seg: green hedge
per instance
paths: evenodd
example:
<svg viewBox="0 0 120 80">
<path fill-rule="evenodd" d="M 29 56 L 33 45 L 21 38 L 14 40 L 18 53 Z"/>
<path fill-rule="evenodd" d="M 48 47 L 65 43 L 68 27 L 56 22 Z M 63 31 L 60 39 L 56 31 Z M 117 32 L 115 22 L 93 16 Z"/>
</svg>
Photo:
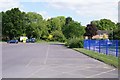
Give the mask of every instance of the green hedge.
<svg viewBox="0 0 120 80">
<path fill-rule="evenodd" d="M 51 33 L 53 36 L 52 41 L 54 41 L 65 42 L 66 38 L 65 37 L 61 31 L 55 31 Z"/>
<path fill-rule="evenodd" d="M 82 40 L 78 38 L 74 38 L 66 41 L 68 42 L 66 44 L 64 44 L 70 48 L 83 48 L 83 40 Z"/>
</svg>

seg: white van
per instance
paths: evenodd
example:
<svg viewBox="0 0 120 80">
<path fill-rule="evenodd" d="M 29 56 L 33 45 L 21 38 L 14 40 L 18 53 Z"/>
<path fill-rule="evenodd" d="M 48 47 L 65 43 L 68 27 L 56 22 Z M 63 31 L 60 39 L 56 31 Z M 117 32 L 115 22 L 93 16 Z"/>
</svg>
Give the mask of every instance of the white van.
<svg viewBox="0 0 120 80">
<path fill-rule="evenodd" d="M 21 35 L 20 40 L 22 43 L 23 39 L 26 39 L 27 41 L 28 37 L 24 36 L 22 36 Z"/>
</svg>

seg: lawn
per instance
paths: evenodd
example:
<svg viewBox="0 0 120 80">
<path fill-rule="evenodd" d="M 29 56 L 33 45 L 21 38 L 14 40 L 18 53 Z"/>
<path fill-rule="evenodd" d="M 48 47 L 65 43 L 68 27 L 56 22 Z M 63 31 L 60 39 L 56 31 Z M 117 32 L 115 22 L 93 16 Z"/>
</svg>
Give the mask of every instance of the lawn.
<svg viewBox="0 0 120 80">
<path fill-rule="evenodd" d="M 64 45 L 66 43 L 55 41 L 49 41 L 41 40 L 37 40 L 36 43 L 42 43 L 55 44 L 63 44 Z"/>
<path fill-rule="evenodd" d="M 115 67 L 118 68 L 118 57 L 113 56 L 109 55 L 101 54 L 97 52 L 92 51 L 84 49 L 85 48 L 73 48 L 73 49 L 86 55 L 93 58 L 103 62 L 110 65 Z"/>
<path fill-rule="evenodd" d="M 0 40 L 0 42 L 6 42 L 1 40 Z"/>
</svg>

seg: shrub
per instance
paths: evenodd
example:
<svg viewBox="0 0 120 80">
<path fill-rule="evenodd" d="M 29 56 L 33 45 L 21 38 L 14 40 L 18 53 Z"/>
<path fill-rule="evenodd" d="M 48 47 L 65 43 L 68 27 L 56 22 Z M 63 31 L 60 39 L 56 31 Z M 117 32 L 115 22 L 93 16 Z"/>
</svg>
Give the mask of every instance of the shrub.
<svg viewBox="0 0 120 80">
<path fill-rule="evenodd" d="M 53 36 L 53 35 L 50 34 L 48 37 L 49 40 L 52 40 Z"/>
<path fill-rule="evenodd" d="M 69 40 L 68 40 L 66 44 L 65 45 L 71 48 L 83 48 L 83 40 L 82 40 L 78 38 L 74 38 Z"/>
<path fill-rule="evenodd" d="M 54 41 L 65 42 L 66 38 L 65 37 L 61 31 L 55 31 L 51 33 L 53 36 L 52 40 Z"/>
</svg>

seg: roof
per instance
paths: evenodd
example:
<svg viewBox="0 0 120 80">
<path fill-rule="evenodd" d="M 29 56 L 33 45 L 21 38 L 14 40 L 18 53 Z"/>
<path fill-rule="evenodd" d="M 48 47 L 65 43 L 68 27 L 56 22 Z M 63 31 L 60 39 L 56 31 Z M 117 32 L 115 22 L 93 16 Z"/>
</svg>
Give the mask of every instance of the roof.
<svg viewBox="0 0 120 80">
<path fill-rule="evenodd" d="M 97 33 L 98 35 L 102 34 L 100 35 L 104 34 L 108 34 L 112 31 L 101 30 L 98 30 Z"/>
</svg>

